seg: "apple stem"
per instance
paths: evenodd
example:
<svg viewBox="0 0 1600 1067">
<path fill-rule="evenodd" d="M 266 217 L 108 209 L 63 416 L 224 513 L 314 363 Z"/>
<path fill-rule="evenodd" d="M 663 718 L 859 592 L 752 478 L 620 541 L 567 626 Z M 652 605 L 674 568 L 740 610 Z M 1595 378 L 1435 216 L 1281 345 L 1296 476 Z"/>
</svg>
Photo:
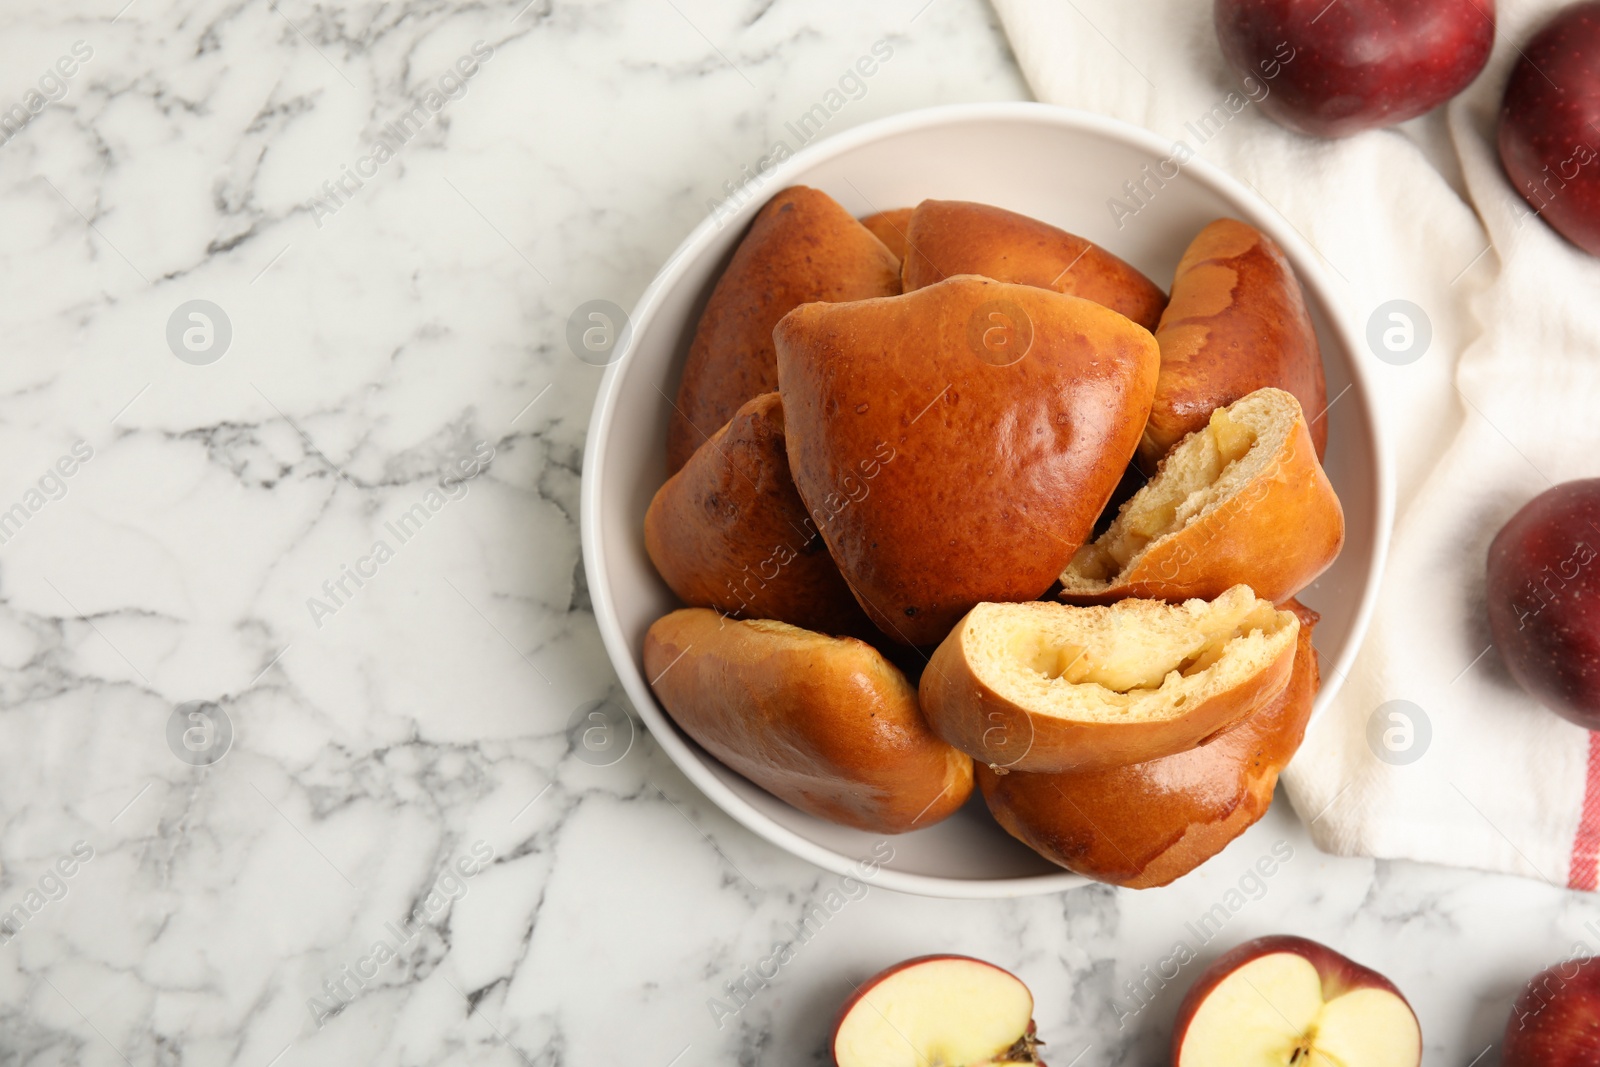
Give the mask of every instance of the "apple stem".
<svg viewBox="0 0 1600 1067">
<path fill-rule="evenodd" d="M 1036 1049 L 1045 1043 L 1036 1038 L 1034 1029 L 1030 1026 L 1029 1031 L 1023 1034 L 1006 1053 L 1001 1062 L 1006 1063 L 1039 1063 Z"/>
</svg>

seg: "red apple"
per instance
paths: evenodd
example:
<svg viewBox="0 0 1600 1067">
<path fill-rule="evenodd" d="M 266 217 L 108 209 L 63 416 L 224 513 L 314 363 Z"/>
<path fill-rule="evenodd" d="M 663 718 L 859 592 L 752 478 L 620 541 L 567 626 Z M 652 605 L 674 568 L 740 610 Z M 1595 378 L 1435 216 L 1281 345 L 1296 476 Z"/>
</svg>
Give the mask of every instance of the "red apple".
<svg viewBox="0 0 1600 1067">
<path fill-rule="evenodd" d="M 933 955 L 906 960 L 864 981 L 842 1008 L 833 1032 L 832 1051 L 836 1067 L 966 1067 L 1038 1064 L 1031 994 L 1019 978 L 989 963 L 965 956 Z"/>
<path fill-rule="evenodd" d="M 1489 546 L 1487 569 L 1487 606 L 1492 638 L 1513 677 L 1546 707 L 1587 729 L 1600 729 L 1600 559 L 1600 478 L 1564 482 L 1535 497 L 1507 522 Z"/>
<path fill-rule="evenodd" d="M 1397 123 L 1428 112 L 1461 91 L 1478 75 L 1490 53 L 1496 25 L 1493 0 L 1215 0 L 1214 19 L 1224 58 L 1245 81 L 1246 91 L 1269 116 L 1288 128 L 1313 136 L 1338 137 Z"/>
<path fill-rule="evenodd" d="M 1582 958 L 1556 965 L 1534 977 L 1516 1000 L 1505 1032 L 1501 1058 L 1502 1067 L 1586 1067 L 1600 1061 L 1600 959 Z"/>
<path fill-rule="evenodd" d="M 1600 87 L 1600 1 L 1574 4 L 1557 12 L 1524 48 L 1506 86 L 1498 129 L 1499 150 L 1502 163 L 1515 188 L 1552 227 L 1587 253 L 1600 254 Z"/>
<path fill-rule="evenodd" d="M 1420 1027 L 1409 1004 L 1389 980 L 1317 942 L 1293 936 L 1268 936 L 1241 945 L 1219 958 L 1195 982 L 1180 1005 L 1173 1041 L 1173 1067 L 1291 1067 L 1340 1064 L 1363 1067 L 1419 1067 L 1422 1050 Z"/>
</svg>

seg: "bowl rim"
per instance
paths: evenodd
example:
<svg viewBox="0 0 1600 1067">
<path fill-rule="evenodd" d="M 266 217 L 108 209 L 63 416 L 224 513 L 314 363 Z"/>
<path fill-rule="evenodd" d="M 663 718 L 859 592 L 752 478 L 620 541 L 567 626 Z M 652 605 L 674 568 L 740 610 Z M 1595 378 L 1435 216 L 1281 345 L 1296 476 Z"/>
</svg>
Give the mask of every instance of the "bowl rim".
<svg viewBox="0 0 1600 1067">
<path fill-rule="evenodd" d="M 590 475 L 603 469 L 619 387 L 637 339 L 695 257 L 729 224 L 743 227 L 768 198 L 756 194 L 721 221 L 710 214 L 691 231 L 664 262 L 633 308 L 625 351 L 604 370 L 587 429 L 580 489 L 580 540 L 591 603 L 606 652 L 630 701 L 654 738 L 684 775 L 725 813 L 758 836 L 824 870 L 840 875 L 857 873 L 858 860 L 811 841 L 754 807 L 707 768 L 660 708 L 643 677 L 615 612 L 600 533 L 601 501 L 599 479 Z M 1316 250 L 1264 196 L 1197 155 L 1184 162 L 1183 172 L 1226 200 L 1251 204 L 1268 234 L 1284 248 L 1300 282 L 1325 308 L 1325 324 L 1346 350 L 1352 390 L 1358 393 L 1369 415 L 1376 487 L 1372 556 L 1346 646 L 1319 691 L 1308 731 L 1332 703 L 1362 646 L 1378 599 L 1392 531 L 1394 502 L 1392 459 L 1371 373 L 1359 358 L 1360 344 Z M 937 126 L 987 120 L 1029 123 L 1099 136 L 1150 152 L 1157 160 L 1171 153 L 1173 145 L 1149 130 L 1103 115 L 1029 100 L 942 105 L 912 110 L 865 123 L 807 146 L 767 172 L 761 188 L 785 189 L 797 173 L 878 139 Z M 871 880 L 873 885 L 923 896 L 965 899 L 1005 898 L 1056 892 L 1092 883 L 1087 878 L 1067 871 L 1000 879 L 960 879 L 880 868 Z"/>
</svg>

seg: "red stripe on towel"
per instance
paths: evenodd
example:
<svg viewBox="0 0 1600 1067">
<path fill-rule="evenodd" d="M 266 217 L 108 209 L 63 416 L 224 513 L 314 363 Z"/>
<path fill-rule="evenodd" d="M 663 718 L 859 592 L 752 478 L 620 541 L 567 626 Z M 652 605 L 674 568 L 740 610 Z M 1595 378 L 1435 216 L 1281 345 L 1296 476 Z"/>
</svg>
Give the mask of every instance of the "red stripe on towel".
<svg viewBox="0 0 1600 1067">
<path fill-rule="evenodd" d="M 1590 732 L 1585 794 L 1580 825 L 1575 837 L 1569 872 L 1569 888 L 1594 891 L 1600 881 L 1600 732 Z"/>
</svg>

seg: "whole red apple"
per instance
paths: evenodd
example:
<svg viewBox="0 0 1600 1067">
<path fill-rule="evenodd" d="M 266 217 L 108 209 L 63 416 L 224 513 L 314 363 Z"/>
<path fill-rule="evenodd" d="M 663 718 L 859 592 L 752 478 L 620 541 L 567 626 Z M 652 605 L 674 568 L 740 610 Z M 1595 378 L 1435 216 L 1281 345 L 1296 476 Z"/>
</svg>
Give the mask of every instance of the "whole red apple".
<svg viewBox="0 0 1600 1067">
<path fill-rule="evenodd" d="M 1587 958 L 1570 960 L 1550 968 L 1533 978 L 1515 1001 L 1504 1036 L 1501 1058 L 1502 1067 L 1586 1067 L 1600 1061 L 1600 959 Z"/>
<path fill-rule="evenodd" d="M 1490 545 L 1487 566 L 1488 617 L 1493 639 L 1513 677 L 1545 706 L 1586 729 L 1600 729 L 1600 520 L 1600 478 L 1564 482 L 1535 497 L 1506 523 Z"/>
<path fill-rule="evenodd" d="M 1562 9 L 1528 42 L 1507 83 L 1497 131 L 1501 161 L 1515 188 L 1553 228 L 1589 254 L 1600 254 L 1600 116 L 1600 2 L 1584 2 Z"/>
<path fill-rule="evenodd" d="M 1244 943 L 1219 958 L 1195 982 L 1180 1005 L 1173 1035 L 1172 1060 L 1174 1067 L 1308 1067 L 1337 1064 L 1353 1067 L 1419 1067 L 1422 1051 L 1420 1027 L 1409 1004 L 1395 986 L 1384 977 L 1317 942 L 1296 936 L 1274 935 Z"/>
<path fill-rule="evenodd" d="M 1490 54 L 1496 27 L 1493 0 L 1214 0 L 1214 21 L 1223 56 L 1245 82 L 1246 91 L 1269 116 L 1288 128 L 1313 136 L 1338 137 L 1398 123 L 1428 112 L 1458 93 L 1476 77 Z"/>
</svg>

